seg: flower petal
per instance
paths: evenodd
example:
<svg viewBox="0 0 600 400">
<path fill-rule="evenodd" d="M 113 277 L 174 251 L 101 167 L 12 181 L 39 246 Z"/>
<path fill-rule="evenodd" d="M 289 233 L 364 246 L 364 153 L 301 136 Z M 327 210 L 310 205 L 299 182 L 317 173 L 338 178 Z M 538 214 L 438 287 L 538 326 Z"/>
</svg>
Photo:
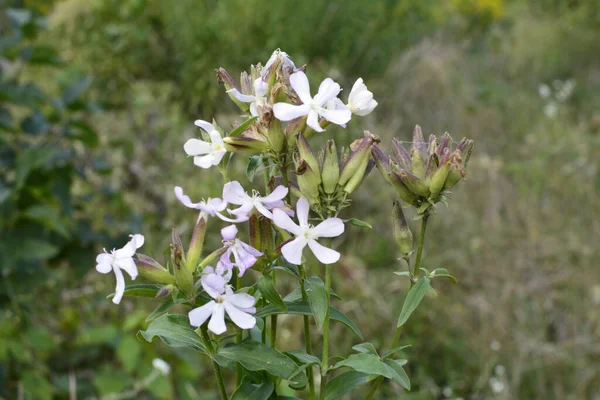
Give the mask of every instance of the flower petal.
<svg viewBox="0 0 600 400">
<path fill-rule="evenodd" d="M 211 297 L 216 299 L 217 297 L 225 292 L 226 284 L 227 283 L 223 277 L 215 273 L 205 275 L 201 277 L 201 284 L 203 288 Z"/>
<path fill-rule="evenodd" d="M 343 221 L 339 218 L 328 218 L 310 230 L 311 235 L 317 237 L 336 237 L 340 235 L 344 232 L 345 227 Z"/>
<path fill-rule="evenodd" d="M 123 274 L 120 268 L 113 268 L 116 278 L 116 282 L 115 295 L 112 300 L 114 304 L 119 304 L 123 296 L 125 287 L 125 283 Z"/>
<path fill-rule="evenodd" d="M 322 106 L 330 100 L 338 96 L 341 90 L 341 88 L 339 84 L 335 82 L 330 78 L 326 78 L 320 85 L 318 92 L 315 96 L 313 101 L 317 106 Z"/>
<path fill-rule="evenodd" d="M 197 208 L 197 203 L 192 202 L 190 197 L 184 194 L 184 192 L 182 188 L 178 186 L 177 186 L 175 187 L 174 188 L 174 192 L 176 196 L 177 199 L 185 206 L 189 208 Z"/>
<path fill-rule="evenodd" d="M 97 265 L 96 266 L 96 270 L 101 273 L 105 274 L 109 273 L 112 269 L 112 261 L 113 257 L 111 254 L 105 253 L 100 253 L 96 258 Z"/>
<path fill-rule="evenodd" d="M 263 203 L 259 202 L 258 202 L 254 205 L 256 209 L 256 210 L 262 214 L 264 216 L 270 219 L 273 219 L 273 215 L 272 212 L 267 209 Z"/>
<path fill-rule="evenodd" d="M 254 82 L 254 89 L 255 95 L 257 98 L 265 96 L 268 90 L 268 83 L 266 82 L 261 78 L 257 78 Z"/>
<path fill-rule="evenodd" d="M 234 225 L 230 225 L 226 227 L 222 229 L 221 228 L 221 233 L 223 240 L 227 240 L 229 241 L 234 240 L 238 232 L 238 228 Z"/>
<path fill-rule="evenodd" d="M 293 222 L 291 218 L 283 211 L 279 209 L 275 209 L 273 212 L 273 222 L 279 227 L 295 235 L 295 236 L 299 236 L 303 233 L 301 228 Z"/>
<path fill-rule="evenodd" d="M 188 155 L 193 156 L 204 154 L 207 154 L 211 152 L 212 148 L 211 144 L 202 140 L 192 138 L 187 141 L 184 145 L 184 150 Z"/>
<path fill-rule="evenodd" d="M 208 325 L 208 329 L 214 333 L 218 335 L 223 334 L 226 330 L 226 326 L 224 316 L 224 308 L 222 303 L 220 304 L 218 303 L 213 306 L 212 316 Z"/>
<path fill-rule="evenodd" d="M 296 207 L 297 215 L 300 227 L 307 227 L 308 225 L 308 218 L 310 210 L 310 206 L 308 201 L 304 196 L 297 201 Z"/>
<path fill-rule="evenodd" d="M 316 111 L 312 110 L 308 113 L 307 124 L 308 126 L 317 132 L 322 132 L 326 130 L 324 129 L 320 126 L 318 118 L 319 114 Z"/>
<path fill-rule="evenodd" d="M 320 115 L 327 120 L 333 123 L 340 125 L 345 124 L 350 121 L 352 114 L 351 110 L 345 106 L 342 108 L 336 108 L 335 110 L 327 109 L 323 109 L 319 111 Z"/>
<path fill-rule="evenodd" d="M 207 303 L 200 307 L 195 308 L 188 313 L 188 316 L 190 321 L 190 325 L 197 327 L 199 327 L 213 314 L 213 310 L 216 304 L 215 300 L 211 300 L 211 301 Z"/>
<path fill-rule="evenodd" d="M 226 301 L 223 304 L 226 311 L 230 318 L 234 323 L 234 324 L 243 329 L 249 329 L 253 328 L 256 324 L 256 318 L 253 316 L 236 308 L 235 306 Z"/>
<path fill-rule="evenodd" d="M 227 295 L 227 302 L 229 302 L 238 308 L 248 308 L 253 307 L 256 301 L 254 297 L 247 293 L 240 292 L 235 294 L 232 293 Z"/>
<path fill-rule="evenodd" d="M 308 115 L 310 109 L 308 105 L 294 105 L 287 103 L 280 102 L 273 105 L 273 111 L 276 118 L 282 121 L 289 121 L 301 117 Z"/>
<path fill-rule="evenodd" d="M 215 130 L 214 126 L 210 123 L 206 121 L 202 120 L 196 120 L 194 123 L 194 124 L 202 129 L 207 132 L 207 133 L 212 131 Z"/>
<path fill-rule="evenodd" d="M 224 142 L 223 141 L 221 134 L 216 130 L 214 130 L 209 132 L 209 135 L 211 139 L 212 144 L 217 144 L 222 146 Z"/>
<path fill-rule="evenodd" d="M 237 181 L 232 181 L 225 184 L 223 188 L 223 199 L 229 203 L 237 205 L 241 205 L 245 203 L 250 200 L 250 198 L 243 188 L 241 184 Z"/>
<path fill-rule="evenodd" d="M 117 258 L 115 263 L 117 267 L 118 267 L 127 272 L 133 280 L 137 277 L 138 273 L 138 271 L 134 261 L 132 257 L 128 257 L 124 258 Z"/>
<path fill-rule="evenodd" d="M 132 238 L 131 241 L 135 248 L 137 249 L 143 246 L 145 239 L 143 235 L 141 234 L 134 234 L 129 236 Z"/>
<path fill-rule="evenodd" d="M 309 240 L 308 244 L 311 250 L 318 260 L 324 264 L 330 264 L 334 263 L 338 261 L 340 257 L 340 253 L 332 249 L 326 247 L 320 244 L 315 240 Z"/>
<path fill-rule="evenodd" d="M 299 71 L 290 75 L 290 84 L 300 99 L 304 104 L 311 103 L 312 99 L 310 92 L 310 87 L 308 79 L 304 72 Z"/>
<path fill-rule="evenodd" d="M 242 102 L 254 102 L 255 100 L 255 96 L 243 94 L 236 89 L 232 89 L 227 91 L 227 93 L 229 93 L 233 95 L 236 99 Z"/>
<path fill-rule="evenodd" d="M 282 246 L 281 250 L 282 254 L 288 262 L 299 266 L 302 262 L 302 254 L 303 250 L 307 243 L 307 240 L 303 236 L 299 236 L 290 242 Z M 286 214 L 282 212 L 283 216 Z"/>
<path fill-rule="evenodd" d="M 200 156 L 195 156 L 194 159 L 194 164 L 199 167 L 207 169 L 214 165 L 214 163 L 215 157 L 211 154 L 206 154 L 208 155 Z"/>
<path fill-rule="evenodd" d="M 282 185 L 279 185 L 268 195 L 262 198 L 262 202 L 265 203 L 270 203 L 281 200 L 286 196 L 288 192 L 288 188 Z"/>
</svg>

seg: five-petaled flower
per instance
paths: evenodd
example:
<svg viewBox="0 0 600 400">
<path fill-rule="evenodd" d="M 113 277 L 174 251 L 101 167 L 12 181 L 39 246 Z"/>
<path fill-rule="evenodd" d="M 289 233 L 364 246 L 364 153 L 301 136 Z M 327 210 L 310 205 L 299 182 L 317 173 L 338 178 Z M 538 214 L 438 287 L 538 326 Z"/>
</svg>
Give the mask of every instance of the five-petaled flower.
<svg viewBox="0 0 600 400">
<path fill-rule="evenodd" d="M 238 267 L 240 277 L 244 275 L 245 271 L 253 266 L 256 262 L 258 257 L 264 254 L 249 245 L 236 238 L 238 231 L 237 227 L 235 225 L 231 225 L 222 229 L 221 232 L 223 240 L 223 243 L 227 249 L 225 253 L 221 256 L 220 261 L 223 265 L 229 268 Z M 231 256 L 235 259 L 232 263 Z"/>
<path fill-rule="evenodd" d="M 223 199 L 229 203 L 240 206 L 238 209 L 228 211 L 232 214 L 235 215 L 240 219 L 248 219 L 248 215 L 254 208 L 263 215 L 270 219 L 274 218 L 271 209 L 285 209 L 286 207 L 283 200 L 289 189 L 281 185 L 275 188 L 272 193 L 264 197 L 254 190 L 252 195 L 247 194 L 239 182 L 233 181 L 225 184 L 223 190 Z"/>
<path fill-rule="evenodd" d="M 317 239 L 323 237 L 336 237 L 340 235 L 344 232 L 344 224 L 342 220 L 338 218 L 328 218 L 316 226 L 313 226 L 308 223 L 308 217 L 310 209 L 308 200 L 302 196 L 297 203 L 296 208 L 299 225 L 293 222 L 289 216 L 280 210 L 274 210 L 273 215 L 273 220 L 276 225 L 296 236 L 294 239 L 282 246 L 281 251 L 286 260 L 291 263 L 298 265 L 302 263 L 302 256 L 303 250 L 307 244 L 318 260 L 324 264 L 331 264 L 337 262 L 340 257 L 340 253 L 324 246 L 318 243 Z"/>
<path fill-rule="evenodd" d="M 252 116 L 259 116 L 257 107 L 265 105 L 267 100 L 265 96 L 268 90 L 268 84 L 263 79 L 259 77 L 254 82 L 254 95 L 247 95 L 242 93 L 235 88 L 227 91 L 227 93 L 230 93 L 241 102 L 250 103 L 250 111 Z"/>
<path fill-rule="evenodd" d="M 194 164 L 202 168 L 209 168 L 220 163 L 227 151 L 225 148 L 223 140 L 219 131 L 217 131 L 213 125 L 203 120 L 196 120 L 194 124 L 207 132 L 210 137 L 211 142 L 207 142 L 199 139 L 189 139 L 184 145 L 184 149 L 187 154 L 194 157 Z"/>
<path fill-rule="evenodd" d="M 348 98 L 348 102 L 347 106 L 353 114 L 360 116 L 364 116 L 370 114 L 373 110 L 378 104 L 373 97 L 373 93 L 369 91 L 364 83 L 362 78 L 358 78 L 354 84 L 352 88 Z"/>
<path fill-rule="evenodd" d="M 234 293 L 230 286 L 227 285 L 225 279 L 217 273 L 210 273 L 200 282 L 206 293 L 214 299 L 200 307 L 196 308 L 189 312 L 188 317 L 192 326 L 200 327 L 210 317 L 208 325 L 208 329 L 215 334 L 220 335 L 226 331 L 225 314 L 226 312 L 234 324 L 243 329 L 250 329 L 254 327 L 256 323 L 256 318 L 250 314 L 257 312 L 254 306 L 255 301 L 254 297 L 246 293 Z"/>
<path fill-rule="evenodd" d="M 308 79 L 304 72 L 299 71 L 290 76 L 290 84 L 302 102 L 301 106 L 287 103 L 276 103 L 273 107 L 274 114 L 276 118 L 282 121 L 289 121 L 300 117 L 307 116 L 307 125 L 319 133 L 325 130 L 319 125 L 319 115 L 328 121 L 340 125 L 346 124 L 351 118 L 351 112 L 346 106 L 330 109 L 326 107 L 327 103 L 337 97 L 341 90 L 340 85 L 335 82 L 330 78 L 326 78 L 320 85 L 317 95 L 313 98 L 310 93 L 310 88 Z"/>
<path fill-rule="evenodd" d="M 216 216 L 225 221 L 235 223 L 247 220 L 245 217 L 241 218 L 232 219 L 223 215 L 221 212 L 225 210 L 228 204 L 227 201 L 217 198 L 208 198 L 208 200 L 197 203 L 193 203 L 190 197 L 184 194 L 182 187 L 175 186 L 174 191 L 176 196 L 179 201 L 188 208 L 197 209 L 206 214 L 212 216 Z"/>
<path fill-rule="evenodd" d="M 131 239 L 122 249 L 113 249 L 109 254 L 105 249 L 103 253 L 99 254 L 96 259 L 96 270 L 103 274 L 107 274 L 112 270 L 116 277 L 116 285 L 115 294 L 112 300 L 114 304 L 119 304 L 122 298 L 125 288 L 125 282 L 122 270 L 126 271 L 134 281 L 138 273 L 133 257 L 137 249 L 141 247 L 144 243 L 144 236 L 140 234 L 130 235 Z"/>
</svg>

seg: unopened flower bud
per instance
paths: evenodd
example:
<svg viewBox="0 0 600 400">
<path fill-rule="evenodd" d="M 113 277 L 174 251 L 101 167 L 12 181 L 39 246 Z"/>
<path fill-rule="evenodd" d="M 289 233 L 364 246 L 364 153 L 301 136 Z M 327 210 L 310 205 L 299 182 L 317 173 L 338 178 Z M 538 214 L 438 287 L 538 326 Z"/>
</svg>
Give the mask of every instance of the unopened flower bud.
<svg viewBox="0 0 600 400">
<path fill-rule="evenodd" d="M 276 153 L 280 153 L 284 148 L 285 142 L 285 138 L 281 124 L 281 122 L 277 119 L 272 119 L 269 124 L 267 129 L 266 136 L 270 146 L 271 150 Z"/>
<path fill-rule="evenodd" d="M 270 254 L 274 249 L 274 240 L 273 235 L 272 224 L 270 219 L 266 217 L 261 215 L 259 218 L 260 236 L 260 247 L 255 247 L 265 254 Z"/>
<path fill-rule="evenodd" d="M 451 166 L 450 162 L 446 162 L 446 163 L 442 165 L 436 170 L 431 178 L 430 178 L 429 182 L 430 198 L 435 202 L 443 188 L 447 179 Z"/>
<path fill-rule="evenodd" d="M 294 161 L 296 168 L 297 181 L 302 195 L 308 199 L 310 204 L 317 204 L 319 201 L 319 185 L 320 177 L 317 177 L 318 173 L 313 171 L 305 160 L 299 158 L 299 156 L 295 154 Z"/>
<path fill-rule="evenodd" d="M 249 108 L 249 104 L 240 101 L 231 93 L 229 91 L 233 89 L 240 90 L 239 86 L 235 82 L 228 72 L 224 68 L 220 68 L 216 70 L 217 78 L 218 83 L 224 84 L 227 92 L 228 90 L 228 95 L 233 102 L 244 112 L 248 112 Z"/>
<path fill-rule="evenodd" d="M 426 158 L 426 145 L 420 125 L 416 125 L 414 130 L 413 137 L 413 143 L 411 149 L 411 173 L 419 179 L 423 179 L 425 176 L 426 166 L 425 162 Z"/>
<path fill-rule="evenodd" d="M 321 173 L 321 177 L 324 191 L 328 194 L 334 193 L 336 189 L 340 174 L 339 164 L 338 159 L 336 146 L 334 140 L 328 140 L 326 144 L 323 161 L 323 165 Z"/>
<path fill-rule="evenodd" d="M 191 295 L 193 286 L 193 273 L 185 267 L 185 263 L 183 246 L 180 237 L 174 229 L 172 231 L 172 242 L 170 246 L 171 250 L 171 261 L 175 277 L 176 283 L 186 295 Z"/>
<path fill-rule="evenodd" d="M 375 165 L 384 179 L 387 183 L 391 184 L 391 181 L 389 177 L 389 173 L 391 172 L 389 165 L 390 161 L 389 159 L 377 145 L 374 145 L 371 150 L 371 154 L 375 163 Z"/>
<path fill-rule="evenodd" d="M 374 135 L 367 131 L 365 131 L 365 135 L 360 143 L 352 153 L 345 164 L 339 178 L 338 184 L 345 186 L 348 181 L 357 174 L 359 174 L 359 182 L 364 175 L 365 169 L 368 162 L 373 144 L 379 142 L 380 140 L 378 136 Z"/>
<path fill-rule="evenodd" d="M 400 198 L 410 204 L 415 206 L 418 204 L 417 200 L 417 196 L 405 185 L 400 177 L 396 172 L 392 171 L 387 175 L 390 181 L 396 192 Z"/>
<path fill-rule="evenodd" d="M 408 188 L 414 193 L 419 196 L 423 197 L 428 198 L 430 194 L 429 188 L 423 179 L 421 179 L 407 171 L 403 169 L 400 169 L 399 174 L 400 178 L 407 188 Z"/>
<path fill-rule="evenodd" d="M 243 72 L 242 72 L 240 76 L 240 80 L 241 92 L 244 94 L 248 94 L 248 95 L 252 94 L 254 89 L 253 84 L 253 80 L 251 76 L 245 71 Z"/>
<path fill-rule="evenodd" d="M 169 284 L 175 282 L 175 278 L 170 274 L 168 270 L 155 260 L 150 257 L 140 253 L 136 253 L 136 258 L 133 259 L 140 275 L 152 282 L 158 283 Z"/>
<path fill-rule="evenodd" d="M 224 138 L 225 147 L 227 151 L 236 152 L 250 152 L 255 153 L 264 151 L 269 149 L 269 142 L 246 136 L 239 136 L 233 137 L 229 136 Z"/>
<path fill-rule="evenodd" d="M 413 236 L 405 218 L 402 208 L 402 204 L 399 200 L 395 200 L 393 204 L 393 226 L 394 238 L 399 247 L 401 252 L 405 255 L 410 253 L 412 251 L 413 243 Z"/>
<path fill-rule="evenodd" d="M 202 252 L 207 226 L 208 217 L 205 212 L 201 212 L 197 220 L 190 242 L 188 250 L 186 257 L 186 267 L 190 272 L 194 273 L 195 270 Z"/>
<path fill-rule="evenodd" d="M 288 146 L 291 150 L 296 144 L 296 135 L 302 132 L 306 125 L 306 118 L 298 118 L 288 122 L 284 132 L 287 139 Z"/>
<path fill-rule="evenodd" d="M 410 152 L 405 149 L 402 145 L 400 141 L 393 137 L 392 142 L 393 151 L 392 149 L 392 157 L 397 164 L 401 167 L 407 170 L 411 170 L 411 156 Z"/>
<path fill-rule="evenodd" d="M 157 293 L 155 297 L 158 298 L 163 298 L 167 296 L 173 291 L 174 287 L 173 285 L 169 284 L 170 285 L 163 286 Z"/>
<path fill-rule="evenodd" d="M 308 142 L 301 132 L 297 137 L 297 146 L 299 153 L 301 159 L 305 161 L 313 172 L 316 172 L 317 185 L 321 183 L 321 178 L 319 173 L 319 164 L 310 147 Z"/>
</svg>

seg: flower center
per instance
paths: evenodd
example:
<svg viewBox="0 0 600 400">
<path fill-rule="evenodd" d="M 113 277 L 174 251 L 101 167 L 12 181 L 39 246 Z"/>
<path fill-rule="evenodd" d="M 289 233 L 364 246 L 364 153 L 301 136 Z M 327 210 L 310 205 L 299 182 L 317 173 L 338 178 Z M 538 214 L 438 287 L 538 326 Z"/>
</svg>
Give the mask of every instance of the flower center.
<svg viewBox="0 0 600 400">
<path fill-rule="evenodd" d="M 225 296 L 219 295 L 215 300 L 216 303 L 221 304 L 225 301 Z"/>
</svg>

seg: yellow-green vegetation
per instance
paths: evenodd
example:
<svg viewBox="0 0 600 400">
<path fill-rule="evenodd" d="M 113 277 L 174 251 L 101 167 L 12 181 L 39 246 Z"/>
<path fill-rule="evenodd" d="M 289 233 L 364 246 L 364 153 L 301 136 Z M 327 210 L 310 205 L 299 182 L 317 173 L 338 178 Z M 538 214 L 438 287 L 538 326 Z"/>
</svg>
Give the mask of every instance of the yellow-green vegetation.
<svg viewBox="0 0 600 400">
<path fill-rule="evenodd" d="M 32 1 L 11 1 L 9 6 L 30 11 L 16 15 L 24 35 L 15 43 L 3 10 L 0 21 L 0 119 L 0 398 L 87 398 L 113 398 L 128 390 L 132 398 L 212 398 L 211 368 L 189 353 L 135 340 L 134 332 L 147 326 L 142 303 L 126 298 L 118 308 L 104 298 L 114 283 L 91 272 L 101 244 L 121 244 L 128 233 L 143 229 L 147 248 L 168 250 L 168 239 L 163 233 L 173 227 L 189 240 L 194 223 L 176 202 L 172 186 L 183 186 L 192 199 L 220 191 L 218 175 L 199 174 L 181 148 L 188 138 L 197 136 L 194 119 L 233 121 L 237 115 L 222 87 L 205 72 L 224 66 L 237 74 L 250 60 L 266 59 L 279 46 L 301 64 L 309 61 L 316 81 L 330 75 L 347 86 L 362 74 L 380 105 L 372 114 L 342 130 L 332 126 L 315 139 L 324 147 L 328 137 L 349 144 L 367 129 L 381 138 L 381 146 L 389 151 L 392 136 L 410 142 L 414 125 L 421 125 L 426 135 L 448 132 L 456 142 L 466 136 L 478 143 L 466 176 L 449 207 L 436 205 L 443 218 L 432 218 L 422 264 L 426 269 L 446 268 L 459 278 L 458 285 L 443 283 L 435 300 L 425 298 L 399 340 L 414 346 L 404 350 L 412 383 L 411 393 L 388 381 L 377 394 L 382 399 L 594 399 L 600 396 L 600 246 L 600 51 L 600 2 L 535 0 L 262 1 L 254 0 L 194 1 L 98 0 Z M 342 246 L 344 256 L 334 270 L 336 294 L 355 299 L 341 303 L 339 310 L 361 322 L 361 329 L 377 348 L 389 347 L 409 281 L 390 278 L 390 272 L 405 269 L 395 245 L 391 215 L 394 190 L 373 172 L 355 196 L 348 213 L 372 224 L 374 231 L 349 227 Z M 301 346 L 302 318 L 279 318 L 279 342 L 292 349 Z M 167 359 L 172 371 L 131 395 L 131 389 L 151 373 L 153 358 Z M 330 356 L 355 343 L 334 324 L 332 336 L 344 340 L 330 344 Z M 31 14 L 31 9 L 48 15 L 49 28 L 35 34 Z M 407 210 L 407 222 L 416 233 L 418 224 Z M 248 159 L 238 155 L 232 161 L 244 166 Z M 398 302 L 382 298 L 382 293 L 394 293 Z"/>
</svg>

